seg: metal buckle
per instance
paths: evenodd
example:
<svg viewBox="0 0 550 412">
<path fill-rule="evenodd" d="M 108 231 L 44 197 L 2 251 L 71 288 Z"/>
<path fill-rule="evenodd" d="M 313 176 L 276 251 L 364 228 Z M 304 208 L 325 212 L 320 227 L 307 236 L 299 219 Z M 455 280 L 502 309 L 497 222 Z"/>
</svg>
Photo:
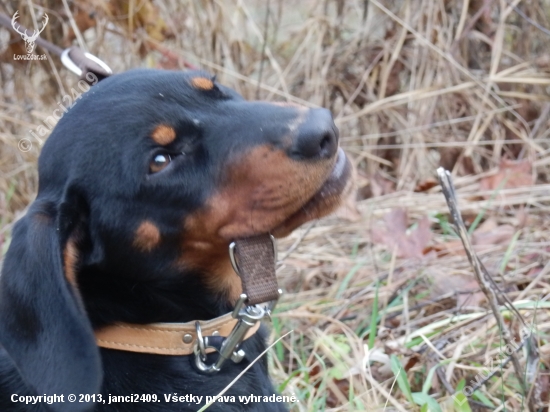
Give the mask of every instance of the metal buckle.
<svg viewBox="0 0 550 412">
<path fill-rule="evenodd" d="M 72 48 L 66 48 L 61 54 L 60 59 L 63 65 L 69 70 L 74 73 L 78 76 L 82 76 L 82 69 L 74 63 L 69 54 Z M 104 69 L 107 73 L 112 74 L 111 68 L 104 62 L 93 54 L 87 52 L 83 52 L 84 56 L 90 60 L 94 62 Z"/>
<path fill-rule="evenodd" d="M 277 299 L 273 301 L 256 305 L 246 305 L 248 299 L 247 295 L 242 293 L 236 303 L 231 317 L 239 320 L 228 337 L 224 339 L 220 349 L 210 343 L 208 336 L 203 337 L 199 321 L 195 323 L 197 335 L 197 342 L 194 349 L 195 361 L 196 367 L 202 372 L 210 374 L 219 372 L 223 364 L 229 359 L 236 363 L 240 363 L 246 354 L 239 346 L 243 341 L 249 329 L 253 328 L 256 324 L 265 318 L 271 318 L 271 314 L 279 300 Z M 213 363 L 207 365 L 207 349 L 215 349 L 218 353 L 218 359 Z M 236 272 L 239 273 L 239 269 L 235 259 L 234 252 L 235 244 L 231 243 L 229 250 L 231 262 Z M 275 253 L 275 262 L 277 256 L 275 239 L 271 236 Z M 278 288 L 279 298 L 283 292 Z"/>
</svg>

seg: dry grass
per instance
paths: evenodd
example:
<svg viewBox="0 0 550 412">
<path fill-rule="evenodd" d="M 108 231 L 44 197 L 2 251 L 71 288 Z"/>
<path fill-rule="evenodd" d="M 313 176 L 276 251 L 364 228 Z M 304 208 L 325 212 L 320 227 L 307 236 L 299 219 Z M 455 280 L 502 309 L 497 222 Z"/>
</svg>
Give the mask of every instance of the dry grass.
<svg viewBox="0 0 550 412">
<path fill-rule="evenodd" d="M 219 80 L 251 99 L 285 100 L 332 109 L 341 132 L 342 142 L 358 169 L 358 202 L 351 202 L 343 213 L 300 230 L 280 244 L 280 281 L 287 292 L 275 317 L 274 337 L 293 330 L 270 354 L 273 376 L 284 394 L 296 394 L 301 401 L 291 407 L 293 411 L 340 410 L 497 410 L 528 410 L 510 363 L 499 368 L 502 338 L 449 223 L 448 211 L 438 186 L 434 186 L 435 171 L 439 164 L 454 172 L 461 209 L 469 225 L 488 224 L 478 231 L 478 253 L 500 286 L 535 330 L 541 353 L 529 397 L 540 409 L 548 407 L 550 379 L 550 265 L 550 118 L 550 1 L 463 0 L 329 1 L 158 0 L 153 3 L 161 18 L 146 26 L 138 19 L 128 19 L 127 11 L 110 9 L 123 1 L 77 1 L 70 14 L 46 0 L 33 2 L 45 6 L 52 17 L 48 37 L 59 44 L 71 40 L 68 16 L 93 10 L 96 27 L 74 36 L 119 72 L 137 66 L 174 68 L 194 65 L 216 73 Z M 0 118 L 0 243 L 5 251 L 12 222 L 33 198 L 37 188 L 36 159 L 41 145 L 28 135 L 50 115 L 56 102 L 77 83 L 51 56 L 46 64 L 17 65 L 12 61 L 6 32 L 0 31 L 2 94 Z M 420 253 L 403 253 L 403 246 L 393 245 L 382 234 L 397 230 L 383 218 L 396 208 L 407 210 L 410 230 L 393 234 L 406 240 L 427 215 L 429 238 L 421 241 Z M 469 402 L 459 406 L 450 395 L 479 375 L 493 369 L 502 369 L 474 393 Z M 28 8 L 28 2 L 20 0 L 3 7 L 8 14 Z M 519 323 L 510 312 L 502 313 L 519 340 Z M 20 152 L 17 142 L 28 137 L 34 147 L 27 153 Z M 136 13 L 151 2 L 133 1 Z M 529 358 L 521 349 L 518 356 L 523 363 Z"/>
</svg>

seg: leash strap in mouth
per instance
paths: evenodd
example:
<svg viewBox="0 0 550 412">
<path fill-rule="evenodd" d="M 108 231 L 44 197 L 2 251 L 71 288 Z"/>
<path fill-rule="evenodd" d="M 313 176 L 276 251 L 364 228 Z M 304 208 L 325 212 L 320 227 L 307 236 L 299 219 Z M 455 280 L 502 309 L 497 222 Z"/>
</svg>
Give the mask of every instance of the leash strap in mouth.
<svg viewBox="0 0 550 412">
<path fill-rule="evenodd" d="M 230 246 L 230 254 L 232 263 L 235 270 L 241 278 L 243 290 L 243 293 L 247 295 L 247 305 L 255 305 L 261 303 L 276 301 L 280 295 L 275 273 L 276 253 L 276 246 L 274 238 L 268 234 L 235 240 Z"/>
<path fill-rule="evenodd" d="M 240 346 L 248 332 L 257 327 L 263 319 L 270 316 L 282 292 L 278 287 L 275 273 L 276 257 L 276 248 L 275 239 L 268 234 L 239 239 L 230 244 L 229 251 L 231 262 L 235 271 L 241 278 L 243 290 L 233 310 L 232 317 L 238 320 L 230 335 L 222 341 L 220 346 L 218 339 L 214 340 L 212 336 L 203 336 L 201 328 L 197 322 L 197 343 L 195 347 L 195 366 L 204 373 L 211 374 L 219 372 L 223 364 L 229 359 L 236 363 L 240 362 L 246 354 Z M 215 349 L 218 353 L 217 359 L 210 364 L 207 359 L 207 349 Z"/>
</svg>

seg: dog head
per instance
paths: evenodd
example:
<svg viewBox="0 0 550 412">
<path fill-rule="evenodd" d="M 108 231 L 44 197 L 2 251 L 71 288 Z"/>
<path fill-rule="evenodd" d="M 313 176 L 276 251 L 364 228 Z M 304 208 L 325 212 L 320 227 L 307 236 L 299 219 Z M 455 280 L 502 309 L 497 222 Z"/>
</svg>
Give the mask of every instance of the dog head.
<svg viewBox="0 0 550 412">
<path fill-rule="evenodd" d="M 176 72 L 135 70 L 103 80 L 83 96 L 58 123 L 45 145 L 39 160 L 39 192 L 27 215 L 16 224 L 0 282 L 0 339 L 25 379 L 38 393 L 95 393 L 101 382 L 101 368 L 92 328 L 103 318 L 96 313 L 118 307 L 122 316 L 127 301 L 112 292 L 106 281 L 120 288 L 165 281 L 178 281 L 193 272 L 193 280 L 216 298 L 230 303 L 240 292 L 240 281 L 230 266 L 227 249 L 232 240 L 271 232 L 276 237 L 285 236 L 304 222 L 330 214 L 351 189 L 350 163 L 338 145 L 338 132 L 327 109 L 308 109 L 297 105 L 247 101 L 203 72 Z M 120 321 L 145 321 L 131 318 Z"/>
</svg>

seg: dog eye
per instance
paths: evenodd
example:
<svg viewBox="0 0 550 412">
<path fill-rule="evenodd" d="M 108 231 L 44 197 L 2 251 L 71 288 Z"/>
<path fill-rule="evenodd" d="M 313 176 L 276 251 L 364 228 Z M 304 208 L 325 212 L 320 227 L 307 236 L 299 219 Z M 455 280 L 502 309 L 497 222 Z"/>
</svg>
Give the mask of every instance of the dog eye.
<svg viewBox="0 0 550 412">
<path fill-rule="evenodd" d="M 166 154 L 162 153 L 164 154 L 159 154 L 155 155 L 149 166 L 149 169 L 150 173 L 156 173 L 164 169 L 170 163 L 172 159 L 170 155 Z"/>
</svg>

